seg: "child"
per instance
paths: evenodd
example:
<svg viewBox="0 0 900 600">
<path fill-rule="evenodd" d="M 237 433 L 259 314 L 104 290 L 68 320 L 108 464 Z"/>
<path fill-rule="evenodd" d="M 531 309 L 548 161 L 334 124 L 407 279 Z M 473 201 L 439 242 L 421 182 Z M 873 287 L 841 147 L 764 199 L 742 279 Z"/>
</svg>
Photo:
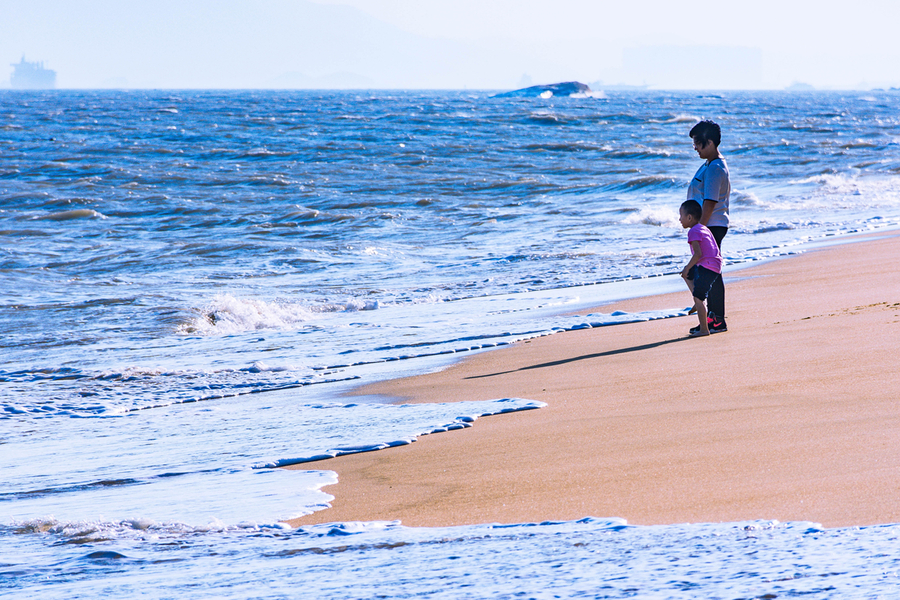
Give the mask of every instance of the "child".
<svg viewBox="0 0 900 600">
<path fill-rule="evenodd" d="M 687 200 L 680 207 L 680 222 L 685 229 L 689 229 L 688 240 L 692 253 L 691 259 L 683 269 L 681 274 L 694 298 L 694 308 L 699 318 L 699 327 L 690 330 L 690 337 L 710 336 L 707 309 L 704 303 L 711 287 L 720 276 L 722 264 L 722 258 L 715 240 L 709 229 L 700 223 L 702 212 L 701 204 L 694 200 Z"/>
</svg>

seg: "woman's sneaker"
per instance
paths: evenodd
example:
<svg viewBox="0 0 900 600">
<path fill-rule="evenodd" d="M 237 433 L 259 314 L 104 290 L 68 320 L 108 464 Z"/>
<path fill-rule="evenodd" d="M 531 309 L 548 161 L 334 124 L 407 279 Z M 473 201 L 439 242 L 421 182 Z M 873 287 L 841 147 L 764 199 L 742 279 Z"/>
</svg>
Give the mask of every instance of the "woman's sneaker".
<svg viewBox="0 0 900 600">
<path fill-rule="evenodd" d="M 727 325 L 725 319 L 721 317 L 715 316 L 711 320 L 709 325 L 710 333 L 718 333 L 727 331 Z"/>
<path fill-rule="evenodd" d="M 724 318 L 720 317 L 714 313 L 710 312 L 707 320 L 710 333 L 727 332 L 727 325 Z M 689 329 L 691 334 L 701 331 L 699 325 Z"/>
</svg>

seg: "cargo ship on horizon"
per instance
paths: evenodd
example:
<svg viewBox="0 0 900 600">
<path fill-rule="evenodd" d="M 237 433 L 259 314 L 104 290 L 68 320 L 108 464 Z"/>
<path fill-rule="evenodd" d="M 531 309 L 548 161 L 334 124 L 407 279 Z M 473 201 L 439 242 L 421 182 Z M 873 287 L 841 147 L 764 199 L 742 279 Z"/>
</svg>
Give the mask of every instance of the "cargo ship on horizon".
<svg viewBox="0 0 900 600">
<path fill-rule="evenodd" d="M 43 61 L 39 62 L 32 62 L 26 61 L 24 55 L 19 63 L 12 63 L 14 69 L 10 79 L 10 84 L 13 89 L 54 89 L 56 82 L 56 72 L 52 70 L 45 68 Z"/>
</svg>

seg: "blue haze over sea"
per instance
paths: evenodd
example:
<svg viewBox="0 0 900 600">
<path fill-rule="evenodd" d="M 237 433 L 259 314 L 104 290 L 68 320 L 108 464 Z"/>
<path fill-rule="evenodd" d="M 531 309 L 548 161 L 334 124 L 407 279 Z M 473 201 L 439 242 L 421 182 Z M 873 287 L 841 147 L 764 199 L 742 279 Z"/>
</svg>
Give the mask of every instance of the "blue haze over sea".
<svg viewBox="0 0 900 600">
<path fill-rule="evenodd" d="M 479 92 L 59 92 L 0 92 L 0 590 L 15 597 L 215 597 L 219 598 L 472 596 L 527 597 L 744 597 L 803 593 L 818 597 L 889 597 L 900 592 L 897 525 L 827 530 L 813 523 L 766 522 L 632 528 L 616 515 L 588 515 L 580 522 L 417 530 L 383 522 L 290 529 L 280 521 L 325 508 L 331 497 L 319 489 L 337 479 L 326 462 L 309 462 L 309 471 L 287 471 L 274 466 L 415 441 L 418 435 L 470 426 L 482 415 L 541 407 L 527 398 L 401 407 L 382 398 L 344 396 L 357 384 L 442 368 L 458 356 L 564 330 L 683 315 L 682 306 L 645 314 L 606 314 L 595 308 L 616 299 L 683 289 L 677 273 L 689 252 L 676 212 L 699 161 L 686 133 L 702 117 L 720 121 L 732 179 L 732 224 L 722 249 L 731 266 L 795 252 L 849 232 L 897 227 L 900 222 L 900 93 L 624 92 L 595 97 L 510 99 Z"/>
</svg>

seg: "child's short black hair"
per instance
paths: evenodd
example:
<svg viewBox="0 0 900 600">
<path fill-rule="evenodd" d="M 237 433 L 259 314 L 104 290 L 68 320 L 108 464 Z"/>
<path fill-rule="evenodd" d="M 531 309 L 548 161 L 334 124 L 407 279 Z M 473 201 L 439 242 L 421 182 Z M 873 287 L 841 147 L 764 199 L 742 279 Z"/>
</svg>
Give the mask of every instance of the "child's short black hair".
<svg viewBox="0 0 900 600">
<path fill-rule="evenodd" d="M 689 136 L 704 147 L 708 141 L 712 141 L 717 148 L 720 144 L 721 140 L 721 130 L 718 124 L 711 120 L 704 120 L 697 123 L 690 131 Z"/>
<path fill-rule="evenodd" d="M 702 208 L 700 204 L 695 200 L 688 200 L 683 202 L 680 208 L 688 215 L 692 216 L 699 222 L 702 215 Z"/>
</svg>

